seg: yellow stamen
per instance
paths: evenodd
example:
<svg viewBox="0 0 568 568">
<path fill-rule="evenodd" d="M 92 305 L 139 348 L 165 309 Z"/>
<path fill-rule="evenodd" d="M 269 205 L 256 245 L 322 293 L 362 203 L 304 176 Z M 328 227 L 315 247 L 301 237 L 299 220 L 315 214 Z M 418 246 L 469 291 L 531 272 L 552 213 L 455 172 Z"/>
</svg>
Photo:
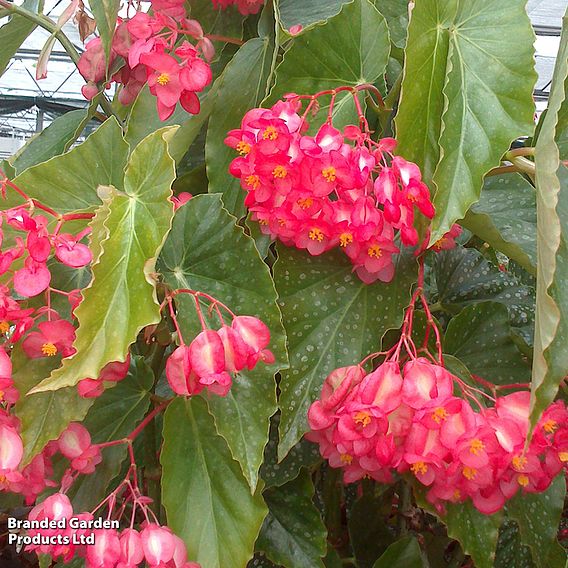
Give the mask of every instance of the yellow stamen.
<svg viewBox="0 0 568 568">
<path fill-rule="evenodd" d="M 447 240 L 444 236 L 434 243 L 433 248 L 438 251 L 442 249 L 443 246 L 446 242 Z"/>
<path fill-rule="evenodd" d="M 352 463 L 353 459 L 353 457 L 349 454 L 342 454 L 340 457 L 340 461 L 344 464 L 349 465 Z"/>
<path fill-rule="evenodd" d="M 478 439 L 473 439 L 470 443 L 470 453 L 474 454 L 475 455 L 479 455 L 480 452 L 484 450 L 485 447 L 482 441 Z"/>
<path fill-rule="evenodd" d="M 276 166 L 272 172 L 272 175 L 276 178 L 284 179 L 287 175 L 287 169 L 283 166 L 279 165 L 277 166 Z"/>
<path fill-rule="evenodd" d="M 517 477 L 518 484 L 525 488 L 527 486 L 529 482 L 529 478 L 527 475 L 523 474 L 522 474 Z"/>
<path fill-rule="evenodd" d="M 543 425 L 543 429 L 548 433 L 554 433 L 556 430 L 558 426 L 557 422 L 551 419 L 548 419 Z"/>
<path fill-rule="evenodd" d="M 420 474 L 424 475 L 425 474 L 426 474 L 428 470 L 428 466 L 424 462 L 420 461 L 411 465 L 411 470 L 415 475 Z"/>
<path fill-rule="evenodd" d="M 382 251 L 380 247 L 376 244 L 369 246 L 367 253 L 369 257 L 374 258 L 378 258 L 382 257 Z"/>
<path fill-rule="evenodd" d="M 0 401 L 4 399 L 5 393 L 4 391 L 0 390 Z"/>
<path fill-rule="evenodd" d="M 559 457 L 560 461 L 564 462 L 568 462 L 568 452 L 564 451 L 565 452 L 559 452 Z"/>
<path fill-rule="evenodd" d="M 253 189 L 256 190 L 260 187 L 260 179 L 258 175 L 250 175 L 245 179 L 245 183 Z"/>
<path fill-rule="evenodd" d="M 272 141 L 276 140 L 278 137 L 278 133 L 275 127 L 273 126 L 269 126 L 264 130 L 263 135 L 263 139 L 266 140 L 268 139 Z"/>
<path fill-rule="evenodd" d="M 283 219 L 278 219 L 278 222 L 280 226 L 286 226 L 286 221 Z"/>
<path fill-rule="evenodd" d="M 354 422 L 359 425 L 360 425 L 364 428 L 370 424 L 371 420 L 371 416 L 369 412 L 365 411 L 358 411 L 354 416 Z"/>
<path fill-rule="evenodd" d="M 157 83 L 162 86 L 164 86 L 168 84 L 170 80 L 170 78 L 169 74 L 165 73 L 163 73 L 159 75 L 157 79 Z"/>
<path fill-rule="evenodd" d="M 0 321 L 0 334 L 5 334 L 9 331 L 10 327 L 10 324 L 6 321 Z"/>
<path fill-rule="evenodd" d="M 442 423 L 441 422 L 446 420 L 448 416 L 446 409 L 442 407 L 439 407 L 435 409 L 435 410 L 432 414 L 432 419 L 438 424 Z"/>
<path fill-rule="evenodd" d="M 462 472 L 464 477 L 465 477 L 469 480 L 473 480 L 476 476 L 477 474 L 477 470 L 468 466 L 467 466 L 465 467 L 464 467 Z"/>
<path fill-rule="evenodd" d="M 236 149 L 240 155 L 247 155 L 251 150 L 251 146 L 248 142 L 241 141 L 237 144 Z"/>
<path fill-rule="evenodd" d="M 457 501 L 461 499 L 461 493 L 459 489 L 455 489 L 453 493 L 453 498 L 456 502 Z"/>
<path fill-rule="evenodd" d="M 322 171 L 322 175 L 326 181 L 330 183 L 336 181 L 336 169 L 332 166 L 325 168 Z"/>
<path fill-rule="evenodd" d="M 300 207 L 300 208 L 304 210 L 307 209 L 313 205 L 313 199 L 309 197 L 307 198 L 298 199 L 297 203 Z"/>
<path fill-rule="evenodd" d="M 43 354 L 44 355 L 50 357 L 56 355 L 57 351 L 58 351 L 56 346 L 52 343 L 51 342 L 47 342 L 42 345 L 41 350 Z"/>
<path fill-rule="evenodd" d="M 345 247 L 353 242 L 353 238 L 352 234 L 348 233 L 342 233 L 339 238 L 340 247 Z"/>
<path fill-rule="evenodd" d="M 314 241 L 317 240 L 318 242 L 322 242 L 324 238 L 324 234 L 323 233 L 320 229 L 316 228 L 312 228 L 309 233 L 309 238 Z"/>
<path fill-rule="evenodd" d="M 514 456 L 512 460 L 513 467 L 518 471 L 522 471 L 527 464 L 527 458 L 523 456 Z"/>
<path fill-rule="evenodd" d="M 268 220 L 264 219 L 261 219 L 257 222 L 261 225 L 266 226 L 269 224 Z"/>
</svg>

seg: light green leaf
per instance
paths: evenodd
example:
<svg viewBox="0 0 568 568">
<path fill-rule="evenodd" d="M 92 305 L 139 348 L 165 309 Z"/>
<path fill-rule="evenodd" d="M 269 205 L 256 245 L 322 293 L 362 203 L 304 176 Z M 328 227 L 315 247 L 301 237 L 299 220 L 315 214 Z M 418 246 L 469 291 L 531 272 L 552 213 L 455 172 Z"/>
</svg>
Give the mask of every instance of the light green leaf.
<svg viewBox="0 0 568 568">
<path fill-rule="evenodd" d="M 60 362 L 60 358 L 28 359 L 19 346 L 12 351 L 13 373 L 15 384 L 20 393 L 20 398 L 15 408 L 16 414 L 21 422 L 21 434 L 24 445 L 23 465 L 29 463 L 36 455 L 40 453 L 49 441 L 57 439 L 71 421 L 82 421 L 93 403 L 93 399 L 84 399 L 80 397 L 74 387 L 62 389 L 58 391 L 27 395 L 29 391 L 49 375 L 52 370 L 57 367 Z"/>
<path fill-rule="evenodd" d="M 304 29 L 319 23 L 325 21 L 339 13 L 343 5 L 351 0 L 313 0 L 309 3 L 304 0 L 277 0 L 276 5 L 281 25 L 287 31 L 291 26 L 301 25 Z"/>
<path fill-rule="evenodd" d="M 288 342 L 291 369 L 282 373 L 280 405 L 281 411 L 279 458 L 283 458 L 307 430 L 307 412 L 310 404 L 318 397 L 325 377 L 335 368 L 356 364 L 367 355 L 380 349 L 381 336 L 389 329 L 400 326 L 404 307 L 409 303 L 410 287 L 416 276 L 414 261 L 407 258 L 399 260 L 395 278 L 388 286 L 382 283 L 366 285 L 353 274 L 351 262 L 338 251 L 315 257 L 291 248 L 279 247 L 279 258 L 274 270 Z"/>
<path fill-rule="evenodd" d="M 284 332 L 276 299 L 276 292 L 269 270 L 260 257 L 252 240 L 244 234 L 240 227 L 235 226 L 235 219 L 224 210 L 219 195 L 202 195 L 193 198 L 176 213 L 172 229 L 162 252 L 158 265 L 166 283 L 174 289 L 187 288 L 208 293 L 225 304 L 238 315 L 258 316 L 271 330 L 271 348 L 277 361 L 269 367 L 260 362 L 254 370 L 239 373 L 227 397 L 209 397 L 208 402 L 219 432 L 227 441 L 233 456 L 241 464 L 244 473 L 252 488 L 256 487 L 259 470 L 268 436 L 270 418 L 276 410 L 276 399 L 274 374 L 287 364 Z M 179 320 L 186 343 L 201 330 L 196 314 L 193 297 L 179 294 L 176 299 L 179 309 Z M 213 325 L 220 327 L 219 321 L 215 318 Z"/>
<path fill-rule="evenodd" d="M 383 555 L 374 564 L 373 568 L 424 568 L 425 564 L 422 558 L 421 550 L 417 540 L 412 536 L 408 536 L 403 538 L 389 546 Z"/>
<path fill-rule="evenodd" d="M 173 207 L 168 199 L 171 195 L 171 185 L 175 177 L 174 163 L 167 150 L 167 138 L 175 130 L 170 127 L 158 131 L 144 139 L 132 153 L 124 178 L 124 193 L 111 188 L 110 196 L 95 217 L 93 232 L 93 280 L 83 292 L 83 301 L 75 312 L 79 324 L 74 345 L 77 352 L 64 360 L 62 366 L 33 391 L 53 390 L 77 384 L 83 378 L 97 378 L 102 367 L 111 361 L 124 361 L 129 347 L 141 329 L 160 320 L 159 305 L 157 301 L 153 273 L 157 256 L 161 249 L 173 217 Z"/>
<path fill-rule="evenodd" d="M 319 512 L 313 503 L 314 487 L 309 475 L 305 472 L 298 477 L 282 486 L 269 489 L 264 493 L 264 498 L 268 506 L 269 513 L 265 520 L 256 545 L 257 550 L 263 551 L 272 561 L 283 566 L 296 567 L 303 566 L 312 568 L 323 567 L 322 557 L 326 555 L 327 541 L 326 543 L 327 531 Z"/>
<path fill-rule="evenodd" d="M 397 47 L 404 48 L 406 43 L 407 31 L 409 20 L 408 16 L 409 12 L 409 4 L 408 0 L 373 0 L 375 5 L 387 21 L 390 33 L 392 43 Z"/>
<path fill-rule="evenodd" d="M 102 44 L 105 52 L 106 60 L 108 63 L 112 40 L 116 26 L 119 8 L 120 8 L 120 0 L 93 0 L 89 4 L 96 21 L 98 31 L 101 38 Z"/>
<path fill-rule="evenodd" d="M 16 15 L 12 15 L 9 21 L 0 28 L 0 63 L 0 76 L 4 73 L 10 61 L 26 39 L 33 31 L 36 27 L 36 24 L 22 16 Z M 39 0 L 25 0 L 21 7 L 37 14 L 38 8 Z"/>
<path fill-rule="evenodd" d="M 449 504 L 447 508 L 447 515 L 442 519 L 447 526 L 448 536 L 459 541 L 465 552 L 471 556 L 477 568 L 493 568 L 499 529 L 503 517 L 502 512 L 492 515 L 485 515 L 476 510 L 469 501 L 461 504 Z"/>
<path fill-rule="evenodd" d="M 478 200 L 485 173 L 499 164 L 502 156 L 516 137 L 532 134 L 534 106 L 532 94 L 536 79 L 534 68 L 534 35 L 524 2 L 504 3 L 500 0 L 422 0 L 415 5 L 409 26 L 401 100 L 396 122 L 399 153 L 420 165 L 432 192 L 437 212 L 430 241 L 435 242 L 459 219 L 463 218 L 469 207 Z"/>
<path fill-rule="evenodd" d="M 466 365 L 470 372 L 484 379 L 496 384 L 526 383 L 530 381 L 530 367 L 519 351 L 512 339 L 508 312 L 505 305 L 494 302 L 484 302 L 468 306 L 462 310 L 459 315 L 451 319 L 445 334 L 444 351 L 457 357 Z"/>
<path fill-rule="evenodd" d="M 559 544 L 556 537 L 563 511 L 566 492 L 566 485 L 565 476 L 562 474 L 557 476 L 548 489 L 541 493 L 528 493 L 520 492 L 506 504 L 507 516 L 517 522 L 522 543 L 529 546 L 532 550 L 533 561 L 540 568 L 564 568 L 567 560 L 566 552 Z"/>
<path fill-rule="evenodd" d="M 537 236 L 536 223 L 536 195 L 534 187 L 519 174 L 487 177 L 479 202 L 471 207 L 461 224 L 496 249 L 515 261 L 532 274 L 536 274 L 536 240 Z"/>
<path fill-rule="evenodd" d="M 244 568 L 254 552 L 254 544 L 267 511 L 259 489 L 253 496 L 238 463 L 233 460 L 225 440 L 216 433 L 214 421 L 202 399 L 198 397 L 191 399 L 177 398 L 167 409 L 164 420 L 164 443 L 161 456 L 162 472 L 163 502 L 167 512 L 168 526 L 186 542 L 189 558 L 200 563 L 205 568 Z"/>
<path fill-rule="evenodd" d="M 568 277 L 568 168 L 559 161 L 559 150 L 557 144 L 557 122 L 559 111 L 568 105 L 566 101 L 565 82 L 568 75 L 568 17 L 565 16 L 562 36 L 554 74 L 548 109 L 542 125 L 535 152 L 537 195 L 538 256 L 536 325 L 531 402 L 531 423 L 535 425 L 546 407 L 553 401 L 568 370 L 568 351 L 566 347 L 568 340 L 568 288 L 566 284 Z"/>
<path fill-rule="evenodd" d="M 205 151 L 210 193 L 222 193 L 224 205 L 228 211 L 238 217 L 244 216 L 244 191 L 240 186 L 240 181 L 229 174 L 228 169 L 231 162 L 237 155 L 234 150 L 224 145 L 224 140 L 229 130 L 238 128 L 245 113 L 250 109 L 258 105 L 265 95 L 271 66 L 274 47 L 269 38 L 254 38 L 245 43 L 226 67 L 221 77 L 216 93 L 216 102 L 212 112 L 208 128 Z"/>
<path fill-rule="evenodd" d="M 48 160 L 63 153 L 67 147 L 68 143 L 76 138 L 78 130 L 87 118 L 89 113 L 88 109 L 79 109 L 64 114 L 56 119 L 44 130 L 27 142 L 25 146 L 18 152 L 17 156 L 13 161 L 13 165 L 18 175 L 26 169 Z"/>
<path fill-rule="evenodd" d="M 150 405 L 150 390 L 154 381 L 154 376 L 151 370 L 141 357 L 133 356 L 128 376 L 115 386 L 106 390 L 94 403 L 84 420 L 83 424 L 91 434 L 92 442 L 98 444 L 121 439 L 130 434 L 144 417 Z M 95 473 L 87 476 L 80 476 L 73 484 L 68 492 L 70 498 L 76 511 L 90 511 L 105 498 L 109 484 L 120 472 L 121 466 L 127 455 L 127 445 L 117 445 L 102 449 L 103 461 L 97 467 Z"/>
<path fill-rule="evenodd" d="M 374 83 L 385 71 L 390 51 L 390 42 L 387 24 L 383 17 L 369 0 L 355 0 L 342 8 L 340 14 L 327 21 L 324 25 L 318 26 L 294 39 L 276 70 L 276 83 L 271 92 L 267 104 L 273 104 L 287 93 L 310 94 L 342 86 Z M 334 123 L 338 128 L 342 124 L 354 123 L 357 121 L 351 93 L 337 95 L 334 110 L 336 117 Z M 321 100 L 321 112 L 323 117 L 330 98 Z"/>
<path fill-rule="evenodd" d="M 129 148 L 122 136 L 122 130 L 115 118 L 109 118 L 81 144 L 67 153 L 55 157 L 27 169 L 12 181 L 31 197 L 37 199 L 62 214 L 93 208 L 99 205 L 101 201 L 97 194 L 98 185 L 111 185 L 119 189 L 123 189 L 124 170 L 127 160 Z M 21 202 L 21 198 L 13 193 L 8 193 L 8 199 L 4 206 L 9 207 Z"/>
</svg>

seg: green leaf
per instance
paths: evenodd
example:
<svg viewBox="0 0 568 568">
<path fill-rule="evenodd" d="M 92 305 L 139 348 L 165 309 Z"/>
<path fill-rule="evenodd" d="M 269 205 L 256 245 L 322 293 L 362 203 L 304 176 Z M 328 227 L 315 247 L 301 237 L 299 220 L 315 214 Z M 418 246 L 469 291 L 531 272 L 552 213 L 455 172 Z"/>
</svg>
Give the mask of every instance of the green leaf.
<svg viewBox="0 0 568 568">
<path fill-rule="evenodd" d="M 391 0 L 387 1 L 381 0 L 373 0 L 375 5 L 387 21 L 390 33 L 391 40 L 394 45 L 399 48 L 404 48 L 406 44 L 407 31 L 409 20 L 408 16 L 409 12 L 408 0 Z"/>
<path fill-rule="evenodd" d="M 36 28 L 36 24 L 22 16 L 16 15 L 12 15 L 9 21 L 0 28 L 0 63 L 0 76 L 4 73 L 10 61 L 26 39 Z M 21 7 L 32 12 L 37 13 L 38 9 L 39 0 L 25 0 Z"/>
<path fill-rule="evenodd" d="M 484 302 L 466 307 L 459 315 L 451 319 L 445 334 L 444 348 L 446 352 L 459 358 L 472 373 L 496 384 L 526 383 L 530 381 L 530 368 L 512 339 L 508 312 L 506 306 L 495 302 Z"/>
<path fill-rule="evenodd" d="M 128 376 L 115 386 L 106 390 L 101 397 L 95 400 L 83 423 L 91 434 L 92 442 L 98 444 L 121 439 L 130 434 L 144 417 L 150 405 L 150 390 L 154 381 L 154 376 L 151 370 L 141 357 L 133 356 Z M 95 473 L 87 476 L 80 476 L 73 484 L 68 493 L 76 511 L 90 511 L 106 497 L 109 484 L 120 472 L 121 466 L 127 455 L 127 445 L 118 445 L 102 449 L 103 461 L 97 467 Z"/>
<path fill-rule="evenodd" d="M 103 47 L 105 52 L 106 60 L 108 63 L 112 40 L 116 26 L 119 8 L 120 8 L 120 0 L 96 0 L 89 3 L 97 25 L 97 29 L 101 38 Z"/>
<path fill-rule="evenodd" d="M 566 101 L 565 82 L 568 75 L 568 16 L 564 16 L 562 36 L 554 74 L 548 109 L 542 125 L 535 152 L 537 195 L 538 254 L 536 328 L 531 401 L 531 423 L 535 425 L 543 411 L 554 399 L 568 369 L 568 351 L 566 347 L 568 339 L 568 288 L 566 284 L 568 277 L 568 168 L 559 161 L 559 150 L 557 144 L 557 122 L 559 111 L 568 105 Z"/>
<path fill-rule="evenodd" d="M 536 234 L 536 195 L 534 187 L 519 174 L 487 177 L 479 202 L 471 207 L 461 224 L 495 248 L 517 262 L 532 274 L 536 274 Z"/>
<path fill-rule="evenodd" d="M 205 35 L 211 34 L 240 39 L 243 34 L 243 17 L 235 10 L 224 10 L 220 8 L 214 9 L 210 2 L 204 2 L 201 0 L 186 0 L 186 5 L 189 5 L 191 18 L 197 20 L 201 25 L 204 31 Z"/>
<path fill-rule="evenodd" d="M 240 186 L 240 181 L 229 174 L 228 169 L 231 162 L 237 156 L 233 149 L 224 144 L 224 140 L 229 130 L 238 128 L 245 113 L 250 109 L 257 106 L 266 95 L 267 83 L 270 73 L 274 46 L 268 38 L 254 38 L 244 44 L 226 67 L 220 79 L 216 94 L 216 102 L 212 112 L 208 128 L 205 151 L 210 193 L 222 193 L 224 204 L 228 211 L 238 217 L 244 216 L 244 191 Z"/>
<path fill-rule="evenodd" d="M 267 366 L 260 362 L 253 371 L 244 370 L 236 377 L 232 389 L 226 397 L 209 397 L 208 402 L 219 432 L 227 441 L 233 456 L 241 464 L 244 473 L 252 488 L 256 487 L 264 447 L 268 438 L 269 420 L 276 410 L 274 374 L 287 364 L 284 333 L 275 289 L 269 270 L 260 257 L 252 240 L 244 234 L 240 227 L 235 226 L 235 219 L 224 210 L 219 195 L 200 195 L 192 199 L 176 212 L 172 228 L 161 255 L 158 267 L 168 285 L 175 289 L 188 288 L 208 293 L 225 304 L 238 315 L 253 315 L 264 321 L 271 331 L 271 348 L 276 356 L 275 364 Z M 182 332 L 187 343 L 201 330 L 197 317 L 193 298 L 187 295 L 179 295 L 176 299 Z M 216 318 L 213 325 L 220 326 Z"/>
<path fill-rule="evenodd" d="M 500 270 L 489 262 L 476 249 L 466 249 L 459 246 L 452 250 L 445 251 L 436 255 L 435 264 L 435 275 L 438 291 L 438 301 L 446 311 L 456 314 L 464 307 L 486 301 L 498 302 L 507 306 L 513 331 L 519 334 L 529 346 L 532 342 L 534 319 L 534 293 L 533 289 L 522 284 L 514 275 Z"/>
<path fill-rule="evenodd" d="M 269 509 L 269 513 L 265 520 L 256 545 L 257 550 L 263 551 L 274 563 L 290 567 L 309 566 L 310 568 L 323 567 L 322 557 L 326 555 L 327 539 L 327 531 L 319 512 L 313 503 L 314 487 L 309 475 L 304 472 L 298 477 L 282 486 L 269 489 L 264 493 L 264 498 Z"/>
<path fill-rule="evenodd" d="M 566 485 L 565 476 L 562 474 L 557 476 L 548 489 L 542 493 L 528 493 L 520 492 L 507 503 L 506 509 L 508 517 L 516 521 L 519 526 L 520 534 L 522 543 L 529 546 L 532 550 L 532 554 L 535 564 L 540 568 L 564 568 L 567 558 L 566 553 L 558 542 L 556 537 L 563 511 L 566 492 Z"/>
<path fill-rule="evenodd" d="M 81 144 L 67 153 L 55 157 L 27 169 L 12 181 L 31 197 L 37 199 L 62 214 L 88 209 L 100 205 L 101 201 L 97 194 L 98 185 L 111 185 L 119 189 L 123 189 L 124 170 L 127 160 L 129 148 L 122 136 L 122 130 L 115 118 L 109 118 Z M 8 193 L 8 201 L 4 204 L 6 208 L 21 202 L 21 198 L 13 193 Z"/>
<path fill-rule="evenodd" d="M 315 24 L 325 21 L 339 13 L 343 5 L 351 0 L 313 0 L 309 3 L 304 0 L 276 0 L 276 6 L 278 11 L 280 23 L 284 30 L 289 30 L 290 26 L 301 25 L 304 29 Z"/>
<path fill-rule="evenodd" d="M 339 14 L 325 23 L 295 38 L 276 70 L 276 83 L 270 94 L 269 103 L 273 104 L 287 93 L 310 94 L 336 87 L 375 82 L 385 72 L 390 50 L 390 42 L 387 24 L 383 17 L 369 0 L 355 0 L 344 6 Z M 345 124 L 356 122 L 355 109 L 351 93 L 337 95 L 334 110 L 336 117 L 335 124 L 339 127 L 338 122 Z M 321 112 L 324 117 L 327 102 L 324 98 L 321 102 Z"/>
<path fill-rule="evenodd" d="M 536 78 L 534 67 L 534 34 L 523 2 L 504 3 L 500 0 L 423 0 L 415 4 L 409 26 L 401 100 L 396 122 L 399 143 L 398 150 L 404 157 L 415 162 L 422 168 L 426 181 L 431 187 L 437 212 L 430 242 L 435 242 L 447 232 L 455 221 L 464 217 L 469 207 L 478 200 L 485 173 L 499 164 L 502 156 L 516 137 L 532 134 L 534 106 L 532 94 Z"/>
<path fill-rule="evenodd" d="M 425 565 L 421 554 L 421 550 L 417 540 L 412 536 L 408 536 L 390 545 L 383 555 L 374 564 L 373 568 L 423 568 Z"/>
<path fill-rule="evenodd" d="M 414 261 L 406 257 L 399 260 L 395 278 L 390 284 L 377 283 L 367 286 L 353 274 L 351 262 L 338 251 L 314 257 L 293 248 L 279 247 L 279 259 L 274 268 L 276 286 L 279 294 L 284 324 L 287 334 L 291 369 L 282 373 L 280 405 L 282 409 L 279 454 L 281 460 L 308 429 L 307 412 L 310 405 L 319 395 L 324 380 L 333 369 L 357 363 L 370 353 L 380 350 L 380 339 L 387 329 L 400 326 L 404 307 L 408 304 L 410 287 L 416 276 Z"/>
<path fill-rule="evenodd" d="M 471 556 L 477 568 L 493 568 L 499 529 L 503 517 L 502 512 L 492 515 L 485 515 L 476 510 L 469 501 L 461 504 L 448 504 L 447 509 L 447 515 L 442 519 L 447 526 L 448 536 L 459 541 L 465 552 Z"/>
<path fill-rule="evenodd" d="M 12 353 L 12 360 L 14 369 L 13 376 L 16 387 L 20 393 L 20 398 L 15 408 L 16 414 L 21 422 L 21 434 L 24 445 L 23 465 L 29 463 L 34 456 L 40 453 L 49 441 L 57 439 L 71 421 L 82 421 L 93 403 L 93 399 L 84 399 L 79 396 L 76 388 L 67 388 L 52 392 L 26 395 L 29 391 L 49 375 L 52 370 L 59 364 L 59 358 L 29 359 L 18 346 Z"/>
<path fill-rule="evenodd" d="M 97 378 L 102 367 L 111 361 L 124 361 L 129 347 L 141 329 L 160 320 L 159 305 L 157 301 L 153 273 L 157 256 L 161 249 L 173 217 L 173 208 L 170 201 L 171 185 L 175 177 L 174 163 L 167 149 L 167 139 L 173 129 L 169 127 L 158 131 L 144 139 L 132 153 L 124 177 L 124 193 L 111 188 L 110 195 L 93 220 L 93 280 L 83 292 L 83 300 L 75 312 L 79 324 L 74 345 L 77 352 L 64 360 L 62 366 L 33 391 L 52 390 L 75 385 L 83 378 Z M 118 326 L 110 322 L 121 322 Z"/>
<path fill-rule="evenodd" d="M 67 147 L 68 143 L 76 138 L 77 132 L 89 114 L 89 109 L 79 109 L 64 114 L 56 119 L 44 130 L 27 142 L 25 146 L 18 154 L 16 158 L 13 162 L 13 166 L 18 175 L 26 169 L 48 160 L 63 153 Z"/>
<path fill-rule="evenodd" d="M 167 512 L 168 526 L 186 542 L 189 558 L 200 563 L 205 568 L 244 568 L 254 552 L 254 544 L 267 511 L 259 489 L 253 496 L 238 463 L 233 460 L 225 440 L 216 433 L 214 422 L 203 400 L 198 397 L 191 399 L 177 398 L 167 409 L 164 420 L 164 444 L 161 456 L 163 497 L 163 502 Z"/>
<path fill-rule="evenodd" d="M 534 568 L 534 564 L 531 556 L 530 548 L 522 544 L 518 525 L 513 521 L 506 521 L 502 524 L 499 534 L 499 538 L 497 546 L 494 568 Z"/>
</svg>

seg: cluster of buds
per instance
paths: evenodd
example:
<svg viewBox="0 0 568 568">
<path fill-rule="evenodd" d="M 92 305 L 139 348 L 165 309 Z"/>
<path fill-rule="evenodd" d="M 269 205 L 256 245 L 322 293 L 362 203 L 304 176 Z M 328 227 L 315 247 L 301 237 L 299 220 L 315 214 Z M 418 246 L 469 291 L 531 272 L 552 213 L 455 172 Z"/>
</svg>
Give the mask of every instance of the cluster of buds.
<svg viewBox="0 0 568 568">
<path fill-rule="evenodd" d="M 84 558 L 86 568 L 135 568 L 142 565 L 151 568 L 200 568 L 198 563 L 188 561 L 185 543 L 168 528 L 160 524 L 149 506 L 151 500 L 140 493 L 135 472 L 135 467 L 131 467 L 125 480 L 91 512 L 74 513 L 70 499 L 62 492 L 52 495 L 33 508 L 29 515 L 27 536 L 29 540 L 26 550 L 49 555 L 54 559 L 67 563 L 76 558 Z M 121 529 L 121 519 L 128 514 L 129 527 Z M 106 519 L 101 522 L 100 513 L 107 508 Z M 136 519 L 140 520 L 140 531 L 134 528 Z"/>
<path fill-rule="evenodd" d="M 220 301 L 204 293 L 191 290 L 177 290 L 165 300 L 169 303 L 170 314 L 175 325 L 180 344 L 169 357 L 166 364 L 166 377 L 173 391 L 178 395 L 187 396 L 195 395 L 206 389 L 210 392 L 220 396 L 226 396 L 232 385 L 232 374 L 236 374 L 246 368 L 253 369 L 259 361 L 270 364 L 274 362 L 274 355 L 267 348 L 270 341 L 270 333 L 268 328 L 260 319 L 250 316 L 237 316 Z M 174 312 L 172 297 L 178 294 L 188 294 L 193 296 L 202 331 L 187 345 L 184 341 Z M 219 320 L 220 326 L 218 330 L 209 328 L 202 313 L 200 299 L 210 302 L 209 313 L 214 311 Z M 225 323 L 228 316 L 231 320 L 230 326 Z M 224 317 L 221 309 L 227 313 Z"/>
<path fill-rule="evenodd" d="M 240 179 L 242 188 L 247 192 L 245 203 L 255 220 L 259 222 L 262 232 L 280 240 L 286 245 L 308 250 L 311 255 L 319 255 L 338 246 L 350 259 L 359 277 L 366 283 L 392 280 L 394 273 L 393 255 L 398 252 L 397 240 L 408 246 L 418 246 L 419 236 L 414 224 L 416 211 L 430 219 L 435 215 L 428 188 L 423 182 L 417 165 L 393 154 L 397 142 L 393 139 L 373 140 L 358 99 L 360 91 L 375 88 L 370 85 L 344 87 L 310 96 L 292 94 L 269 109 L 256 108 L 247 112 L 239 129 L 229 132 L 224 142 L 241 154 L 230 165 L 231 174 Z M 359 114 L 360 126 L 350 125 L 341 132 L 333 126 L 333 112 L 336 95 L 344 90 L 351 93 Z M 318 107 L 318 97 L 332 95 L 327 119 L 314 136 L 307 135 L 306 116 Z M 301 116 L 302 102 L 305 97 L 310 101 Z"/>
<path fill-rule="evenodd" d="M 460 503 L 469 499 L 481 513 L 493 514 L 520 490 L 533 493 L 545 491 L 568 460 L 568 410 L 562 401 L 555 402 L 546 410 L 536 428 L 529 445 L 525 447 L 529 430 L 529 391 L 521 390 L 499 397 L 496 388 L 493 396 L 466 383 L 449 372 L 443 365 L 438 331 L 434 324 L 429 324 L 436 334 L 438 347 L 437 359 L 428 350 L 428 335 L 422 348 L 417 349 L 411 339 L 415 295 L 405 317 L 400 341 L 388 352 L 372 354 L 360 364 L 335 370 L 325 380 L 320 398 L 311 405 L 308 416 L 311 431 L 306 437 L 319 444 L 322 456 L 334 467 L 343 469 L 345 482 L 350 483 L 367 476 L 384 483 L 391 483 L 395 474 L 407 474 L 427 488 L 427 499 L 442 513 L 446 502 Z M 369 360 L 379 356 L 384 357 L 380 365 L 368 375 L 362 366 Z M 425 299 L 421 296 L 428 320 L 432 322 Z M 490 401 L 490 407 L 483 403 L 484 399 Z"/>
<path fill-rule="evenodd" d="M 157 99 L 157 108 L 160 119 L 165 120 L 172 115 L 178 102 L 188 113 L 197 114 L 201 108 L 197 94 L 211 82 L 212 74 L 208 61 L 212 59 L 215 51 L 211 42 L 205 35 L 198 21 L 188 19 L 183 0 L 152 0 L 153 15 L 139 11 L 131 18 L 120 21 L 114 33 L 111 49 L 110 61 L 106 61 L 103 45 L 100 38 L 94 38 L 86 44 L 86 48 L 78 63 L 78 69 L 87 82 L 82 91 L 84 96 L 90 100 L 100 91 L 99 84 L 107 81 L 107 67 L 112 69 L 111 81 L 123 85 L 117 97 L 121 103 L 127 105 L 133 102 L 144 85 L 148 83 L 151 92 Z M 193 38 L 195 44 L 189 42 L 186 38 Z M 179 38 L 185 39 L 180 43 Z"/>
<path fill-rule="evenodd" d="M 232 5 L 235 5 L 240 13 L 243 15 L 255 14 L 259 12 L 261 8 L 264 4 L 264 0 L 212 0 L 213 4 L 215 8 L 225 9 Z"/>
</svg>

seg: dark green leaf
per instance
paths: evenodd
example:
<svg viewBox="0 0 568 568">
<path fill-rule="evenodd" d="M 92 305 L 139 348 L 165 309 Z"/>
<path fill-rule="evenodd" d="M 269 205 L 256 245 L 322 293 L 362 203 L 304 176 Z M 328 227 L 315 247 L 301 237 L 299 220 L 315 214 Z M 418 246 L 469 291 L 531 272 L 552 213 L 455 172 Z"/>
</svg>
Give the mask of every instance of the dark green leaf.
<svg viewBox="0 0 568 568">
<path fill-rule="evenodd" d="M 534 564 L 530 550 L 531 549 L 521 543 L 518 525 L 513 521 L 505 521 L 501 527 L 496 552 L 494 568 L 534 568 Z"/>
<path fill-rule="evenodd" d="M 205 568 L 244 568 L 253 555 L 254 544 L 267 511 L 259 490 L 253 496 L 238 463 L 233 460 L 225 440 L 217 434 L 212 416 L 208 412 L 205 402 L 199 398 L 188 400 L 177 398 L 167 409 L 164 421 L 164 444 L 161 456 L 163 471 L 163 502 L 167 512 L 168 526 L 186 542 L 190 559 L 198 562 Z"/>
<path fill-rule="evenodd" d="M 420 547 L 415 537 L 408 536 L 390 545 L 386 551 L 381 556 L 374 565 L 373 568 L 424 568 L 425 564 L 422 558 Z"/>
<path fill-rule="evenodd" d="M 407 31 L 409 21 L 408 17 L 409 11 L 409 4 L 408 0 L 373 0 L 375 5 L 387 21 L 390 33 L 391 40 L 394 45 L 399 48 L 404 48 L 406 43 Z"/>
<path fill-rule="evenodd" d="M 303 27 L 304 29 L 317 23 L 323 22 L 338 14 L 344 4 L 351 0 L 311 0 L 309 3 L 304 0 L 277 0 L 276 3 L 281 25 L 285 30 L 289 30 L 290 27 L 299 25 Z"/>
</svg>

